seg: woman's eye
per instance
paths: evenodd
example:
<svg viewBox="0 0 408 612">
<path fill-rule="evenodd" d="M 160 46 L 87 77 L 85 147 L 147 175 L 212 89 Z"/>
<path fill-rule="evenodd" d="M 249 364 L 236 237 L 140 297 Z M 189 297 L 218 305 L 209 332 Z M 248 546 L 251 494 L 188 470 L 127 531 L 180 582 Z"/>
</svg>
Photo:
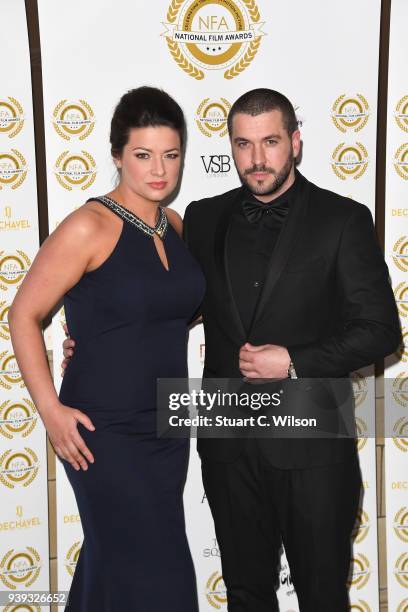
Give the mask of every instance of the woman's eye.
<svg viewBox="0 0 408 612">
<path fill-rule="evenodd" d="M 166 158 L 167 157 L 169 159 L 176 159 L 180 156 L 179 155 L 178 153 L 170 153 L 172 154 L 167 154 Z"/>
<path fill-rule="evenodd" d="M 136 158 L 141 159 L 148 159 L 149 155 L 146 153 L 138 153 L 134 156 L 136 156 Z"/>
</svg>

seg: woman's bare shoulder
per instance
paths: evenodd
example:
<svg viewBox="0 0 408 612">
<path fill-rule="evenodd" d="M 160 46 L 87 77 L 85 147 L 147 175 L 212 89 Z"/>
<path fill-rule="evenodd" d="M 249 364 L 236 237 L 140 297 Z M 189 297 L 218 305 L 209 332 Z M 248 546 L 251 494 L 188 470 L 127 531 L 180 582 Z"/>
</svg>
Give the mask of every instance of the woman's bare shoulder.
<svg viewBox="0 0 408 612">
<path fill-rule="evenodd" d="M 180 236 L 182 236 L 183 226 L 183 222 L 181 216 L 175 210 L 168 207 L 166 207 L 165 212 L 167 216 L 169 222 Z"/>
</svg>

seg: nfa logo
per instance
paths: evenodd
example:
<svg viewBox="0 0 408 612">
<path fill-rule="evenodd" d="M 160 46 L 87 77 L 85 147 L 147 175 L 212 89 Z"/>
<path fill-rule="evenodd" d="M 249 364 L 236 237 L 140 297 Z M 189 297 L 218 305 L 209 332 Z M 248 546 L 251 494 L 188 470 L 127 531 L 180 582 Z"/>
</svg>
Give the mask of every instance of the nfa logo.
<svg viewBox="0 0 408 612">
<path fill-rule="evenodd" d="M 95 180 L 97 171 L 95 161 L 91 154 L 83 150 L 79 153 L 72 153 L 65 151 L 59 156 L 56 162 L 54 171 L 57 179 L 61 186 L 68 190 L 72 190 L 74 187 L 84 190 L 90 187 Z"/>
<path fill-rule="evenodd" d="M 25 386 L 14 354 L 9 353 L 7 350 L 0 353 L 0 386 L 8 390 L 12 389 L 14 385 L 24 388 Z"/>
<path fill-rule="evenodd" d="M 367 425 L 364 420 L 357 416 L 355 419 L 356 426 L 357 442 L 357 449 L 359 453 L 363 449 L 367 442 L 368 437 L 367 432 L 368 430 Z"/>
<path fill-rule="evenodd" d="M 398 607 L 397 612 L 408 612 L 408 597 L 407 599 L 402 600 Z"/>
<path fill-rule="evenodd" d="M 73 577 L 81 549 L 81 541 L 76 541 L 69 549 L 66 555 L 65 562 L 65 568 L 71 577 Z"/>
<path fill-rule="evenodd" d="M 341 180 L 345 180 L 351 177 L 355 180 L 359 179 L 365 172 L 368 166 L 368 152 L 362 143 L 357 142 L 353 145 L 342 142 L 337 146 L 332 155 L 331 165 L 334 172 Z"/>
<path fill-rule="evenodd" d="M 10 340 L 10 333 L 8 321 L 8 313 L 10 309 L 10 305 L 5 301 L 0 301 L 0 338 L 4 340 Z"/>
<path fill-rule="evenodd" d="M 408 180 L 408 143 L 403 143 L 397 150 L 394 156 L 394 167 L 399 176 L 405 180 Z"/>
<path fill-rule="evenodd" d="M 37 423 L 38 416 L 36 408 L 33 402 L 29 398 L 24 398 L 20 401 L 5 400 L 0 406 L 0 434 L 8 439 L 12 439 L 19 434 L 23 438 L 27 437 L 33 430 Z"/>
<path fill-rule="evenodd" d="M 352 381 L 352 386 L 356 408 L 362 404 L 366 398 L 367 394 L 367 380 L 363 375 L 358 372 L 353 372 L 351 379 Z"/>
<path fill-rule="evenodd" d="M 222 177 L 229 173 L 231 169 L 231 157 L 226 154 L 222 155 L 202 155 L 201 158 L 207 178 L 215 178 Z"/>
<path fill-rule="evenodd" d="M 397 123 L 400 128 L 406 132 L 408 132 L 408 95 L 406 95 L 401 98 L 397 104 L 394 116 Z"/>
<path fill-rule="evenodd" d="M 396 352 L 397 353 L 395 353 L 398 359 L 405 363 L 406 362 L 408 361 L 408 328 L 403 327 L 405 328 L 402 328 L 402 340 L 400 346 Z"/>
<path fill-rule="evenodd" d="M 0 99 L 0 134 L 7 134 L 9 138 L 12 138 L 18 134 L 23 127 L 25 119 L 23 112 L 23 108 L 19 102 L 19 101 L 12 97 L 8 97 L 7 99 Z"/>
<path fill-rule="evenodd" d="M 344 94 L 337 98 L 332 107 L 332 120 L 336 127 L 343 133 L 350 131 L 358 132 L 365 126 L 369 118 L 369 106 L 367 101 L 363 95 L 357 94 L 354 96 L 347 96 Z"/>
<path fill-rule="evenodd" d="M 28 168 L 27 167 L 26 161 L 22 153 L 16 149 L 11 149 L 9 152 L 0 152 L 0 190 L 6 187 L 6 188 L 17 189 L 24 181 L 27 175 Z"/>
<path fill-rule="evenodd" d="M 408 417 L 400 417 L 394 425 L 393 430 L 394 435 L 392 439 L 397 448 L 403 452 L 408 452 Z"/>
<path fill-rule="evenodd" d="M 365 601 L 360 599 L 358 602 L 352 603 L 350 605 L 350 612 L 371 612 L 371 609 L 369 605 Z"/>
<path fill-rule="evenodd" d="M 394 573 L 395 577 L 401 586 L 408 589 L 408 553 L 406 552 L 400 555 L 395 564 Z"/>
<path fill-rule="evenodd" d="M 369 561 L 367 557 L 361 553 L 357 553 L 352 559 L 352 574 L 347 583 L 349 587 L 353 586 L 359 589 L 363 588 L 367 583 L 369 579 L 371 574 L 371 570 Z"/>
<path fill-rule="evenodd" d="M 54 109 L 52 122 L 55 130 L 63 139 L 68 140 L 75 138 L 83 141 L 93 131 L 95 124 L 94 112 L 89 104 L 85 100 L 81 99 L 74 102 L 70 102 L 65 99 L 60 101 Z"/>
<path fill-rule="evenodd" d="M 31 261 L 23 251 L 18 250 L 14 253 L 6 255 L 4 251 L 0 251 L 0 289 L 6 291 L 12 286 L 18 287 L 24 278 L 28 270 L 31 265 Z"/>
<path fill-rule="evenodd" d="M 221 98 L 218 100 L 210 100 L 210 98 L 205 98 L 200 104 L 196 112 L 196 123 L 202 134 L 208 137 L 215 135 L 222 137 L 226 135 L 228 131 L 227 126 L 227 118 L 231 105 L 225 98 Z"/>
<path fill-rule="evenodd" d="M 394 294 L 399 313 L 401 317 L 406 317 L 408 314 L 408 284 L 405 282 L 400 282 L 394 290 Z"/>
<path fill-rule="evenodd" d="M 206 585 L 206 597 L 211 606 L 217 609 L 222 609 L 220 608 L 226 607 L 227 601 L 227 594 L 226 589 L 222 575 L 216 570 L 209 578 Z"/>
<path fill-rule="evenodd" d="M 22 486 L 26 487 L 32 483 L 38 473 L 39 467 L 38 455 L 31 449 L 25 446 L 24 451 L 15 451 L 11 449 L 5 451 L 0 457 L 0 481 L 8 488 L 13 489 L 17 486 Z"/>
<path fill-rule="evenodd" d="M 394 400 L 404 408 L 408 408 L 408 377 L 406 372 L 400 372 L 396 377 L 393 382 L 393 388 L 392 393 Z"/>
<path fill-rule="evenodd" d="M 161 35 L 165 37 L 171 55 L 178 66 L 190 76 L 198 80 L 204 79 L 206 70 L 224 70 L 224 78 L 231 79 L 243 72 L 251 63 L 258 51 L 263 35 L 262 28 L 265 22 L 261 22 L 259 10 L 254 0 L 172 0 L 167 13 L 167 21 L 162 23 L 166 29 Z"/>
<path fill-rule="evenodd" d="M 393 525 L 394 531 L 398 538 L 404 542 L 408 542 L 408 507 L 403 507 L 399 509 L 394 518 L 394 523 Z"/>
<path fill-rule="evenodd" d="M 41 566 L 41 558 L 37 551 L 32 547 L 26 547 L 25 549 L 17 551 L 10 549 L 3 557 L 0 563 L 0 579 L 7 588 L 15 590 L 19 590 L 23 587 L 28 587 L 33 584 L 40 574 Z"/>
<path fill-rule="evenodd" d="M 359 543 L 363 541 L 366 537 L 370 528 L 370 522 L 369 517 L 366 511 L 359 507 L 357 514 L 357 518 L 352 533 L 352 538 L 355 543 Z"/>
<path fill-rule="evenodd" d="M 395 264 L 401 271 L 406 272 L 408 271 L 408 237 L 404 235 L 399 238 L 395 244 L 393 248 L 393 253 L 392 258 Z"/>
</svg>

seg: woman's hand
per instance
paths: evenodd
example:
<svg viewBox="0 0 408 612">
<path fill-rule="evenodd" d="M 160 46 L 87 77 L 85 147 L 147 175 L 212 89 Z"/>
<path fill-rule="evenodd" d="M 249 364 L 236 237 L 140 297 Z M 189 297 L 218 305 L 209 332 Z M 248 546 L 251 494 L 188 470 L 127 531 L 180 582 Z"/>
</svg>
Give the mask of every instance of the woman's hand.
<svg viewBox="0 0 408 612">
<path fill-rule="evenodd" d="M 48 412 L 44 422 L 48 436 L 57 455 L 61 458 L 69 462 L 78 472 L 81 466 L 83 470 L 88 470 L 88 464 L 86 459 L 93 464 L 94 458 L 77 429 L 77 422 L 79 422 L 89 430 L 94 431 L 95 429 L 89 417 L 79 410 L 66 406 L 59 402 L 54 408 Z"/>
</svg>

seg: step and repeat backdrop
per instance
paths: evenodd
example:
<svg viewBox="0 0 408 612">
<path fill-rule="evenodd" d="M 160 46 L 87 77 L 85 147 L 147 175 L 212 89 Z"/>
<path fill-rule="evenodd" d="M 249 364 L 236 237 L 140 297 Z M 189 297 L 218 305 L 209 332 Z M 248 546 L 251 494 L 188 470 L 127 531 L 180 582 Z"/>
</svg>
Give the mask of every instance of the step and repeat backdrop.
<svg viewBox="0 0 408 612">
<path fill-rule="evenodd" d="M 388 122 L 386 183 L 385 252 L 400 317 L 403 339 L 399 352 L 387 360 L 385 387 L 385 414 L 386 426 L 385 453 L 385 480 L 388 592 L 389 611 L 408 612 L 408 402 L 408 127 L 408 77 L 403 58 L 407 56 L 408 46 L 405 27 L 408 22 L 408 4 L 402 0 L 393 0 L 391 13 L 388 100 Z"/>
<path fill-rule="evenodd" d="M 3 0 L 1 6 L 0 31 L 0 55 L 2 62 L 0 85 L 0 592 L 12 594 L 17 590 L 49 590 L 49 557 L 46 434 L 40 418 L 24 384 L 15 359 L 10 338 L 7 315 L 12 301 L 38 249 L 38 218 L 34 137 L 29 47 L 24 1 Z M 0 606 L 1 610 L 10 611 L 16 609 L 11 605 Z"/>
<path fill-rule="evenodd" d="M 114 107 L 124 92 L 144 84 L 162 87 L 180 103 L 188 121 L 188 143 L 181 189 L 172 205 L 181 215 L 190 201 L 223 192 L 240 185 L 231 155 L 226 126 L 226 117 L 233 101 L 245 91 L 258 87 L 268 87 L 285 93 L 295 105 L 303 141 L 303 155 L 299 170 L 315 183 L 366 204 L 374 214 L 375 192 L 378 61 L 381 0 L 360 0 L 351 11 L 333 7 L 323 0 L 272 2 L 265 0 L 123 0 L 116 11 L 108 0 L 87 3 L 71 0 L 68 13 L 61 14 L 61 6 L 50 0 L 38 0 L 44 92 L 44 107 L 50 232 L 89 197 L 110 192 L 117 178 L 109 151 L 109 126 Z M 6 222 L 0 257 L 0 411 L 0 486 L 4 488 L 0 510 L 0 578 L 10 590 L 10 568 L 23 554 L 31 582 L 19 581 L 20 588 L 45 588 L 46 568 L 35 574 L 48 553 L 47 525 L 43 515 L 46 506 L 45 433 L 12 359 L 5 312 L 37 248 L 36 208 L 29 65 L 23 0 L 7 0 L 10 15 L 22 16 L 20 25 L 7 19 L 7 35 L 0 38 L 5 57 L 13 53 L 23 54 L 19 65 L 28 67 L 3 78 L 0 91 L 0 224 Z M 360 612 L 379 612 L 375 440 L 371 436 L 375 410 L 373 370 L 354 372 L 359 452 L 364 484 L 364 493 L 355 530 L 350 585 L 351 609 Z M 387 229 L 390 235 L 387 250 L 391 266 L 395 260 L 393 280 L 403 314 L 408 242 L 401 227 L 403 217 L 394 217 L 390 207 L 404 210 L 403 191 L 406 187 L 408 82 L 396 82 L 402 65 L 402 15 L 395 20 L 395 82 L 390 91 L 390 127 Z M 184 499 L 188 535 L 196 570 L 201 611 L 227 610 L 227 599 L 214 527 L 201 480 L 200 463 L 193 440 Z M 389 560 L 389 588 L 395 590 L 392 611 L 407 611 L 404 595 L 408 598 L 406 539 L 407 510 L 406 454 L 391 441 L 387 443 L 388 495 L 392 509 L 387 537 L 394 538 Z M 57 461 L 58 589 L 69 589 L 83 537 L 75 498 L 61 466 Z M 189 376 L 201 377 L 206 345 L 200 325 L 189 334 Z M 282 612 L 299 611 L 288 562 L 282 553 L 279 598 Z M 64 314 L 61 309 L 54 317 L 52 330 L 56 387 L 60 387 Z M 4 524 L 15 521 L 19 513 L 38 519 L 38 526 L 12 533 Z M 121 356 L 112 358 L 112 378 L 123 385 L 119 373 Z M 397 370 L 403 385 L 404 367 Z M 393 0 L 402 12 L 403 1 Z M 8 475 L 14 463 L 17 475 Z M 11 39 L 18 49 L 8 48 Z M 293 299 L 300 299 L 294 286 Z M 392 480 L 402 483 L 398 490 Z"/>
</svg>

